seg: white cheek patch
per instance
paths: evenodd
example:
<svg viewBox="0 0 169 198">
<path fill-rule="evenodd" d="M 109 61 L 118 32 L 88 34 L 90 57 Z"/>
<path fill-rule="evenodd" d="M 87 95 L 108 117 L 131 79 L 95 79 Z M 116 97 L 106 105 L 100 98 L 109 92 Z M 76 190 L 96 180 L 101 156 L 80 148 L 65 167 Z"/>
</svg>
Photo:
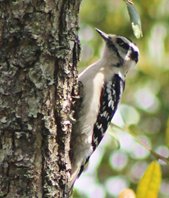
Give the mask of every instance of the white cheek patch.
<svg viewBox="0 0 169 198">
<path fill-rule="evenodd" d="M 133 43 L 130 43 L 130 48 L 127 53 L 125 57 L 125 61 L 133 61 L 131 58 L 131 53 L 132 55 L 133 51 L 138 53 L 139 56 L 139 50 L 137 46 Z"/>
<path fill-rule="evenodd" d="M 133 43 L 130 43 L 130 47 L 133 48 L 134 51 L 138 52 L 139 55 L 139 50 L 137 46 Z"/>
<path fill-rule="evenodd" d="M 130 55 L 132 51 L 130 50 L 132 49 L 129 49 L 125 57 L 125 61 L 130 61 L 131 60 Z"/>
</svg>

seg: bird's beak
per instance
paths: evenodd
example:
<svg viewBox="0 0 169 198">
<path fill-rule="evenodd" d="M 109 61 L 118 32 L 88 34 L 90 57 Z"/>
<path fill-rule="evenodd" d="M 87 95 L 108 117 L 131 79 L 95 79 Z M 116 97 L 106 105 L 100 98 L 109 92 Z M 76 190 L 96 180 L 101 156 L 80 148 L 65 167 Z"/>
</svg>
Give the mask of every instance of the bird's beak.
<svg viewBox="0 0 169 198">
<path fill-rule="evenodd" d="M 108 42 L 109 38 L 108 34 L 107 34 L 100 30 L 96 28 L 96 30 L 106 42 L 107 40 Z"/>
</svg>

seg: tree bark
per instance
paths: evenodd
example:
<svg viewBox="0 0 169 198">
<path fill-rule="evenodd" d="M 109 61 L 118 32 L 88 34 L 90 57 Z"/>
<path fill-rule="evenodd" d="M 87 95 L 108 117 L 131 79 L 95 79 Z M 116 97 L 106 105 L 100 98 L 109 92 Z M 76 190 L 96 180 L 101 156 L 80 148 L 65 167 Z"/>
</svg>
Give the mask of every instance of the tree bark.
<svg viewBox="0 0 169 198">
<path fill-rule="evenodd" d="M 7 0 L 1 0 L 0 3 L 0 150 L 0 197 L 5 197 L 9 198 L 14 197 L 29 197 L 34 198 L 49 197 L 68 197 L 67 193 L 68 191 L 67 186 L 69 178 L 70 167 L 69 154 L 69 146 L 71 131 L 71 123 L 68 116 L 71 114 L 72 94 L 74 88 L 76 95 L 77 85 L 77 72 L 76 67 L 80 51 L 77 33 L 78 27 L 78 16 L 80 0 L 17 0 L 13 1 Z"/>
</svg>

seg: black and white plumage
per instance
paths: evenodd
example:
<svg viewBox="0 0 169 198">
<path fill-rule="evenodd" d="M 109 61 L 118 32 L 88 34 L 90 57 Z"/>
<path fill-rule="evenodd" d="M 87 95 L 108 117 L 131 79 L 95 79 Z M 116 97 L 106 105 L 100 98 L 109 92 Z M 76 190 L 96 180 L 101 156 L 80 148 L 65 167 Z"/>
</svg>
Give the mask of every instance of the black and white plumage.
<svg viewBox="0 0 169 198">
<path fill-rule="evenodd" d="M 118 104 L 120 100 L 124 87 L 125 82 L 117 75 L 119 74 L 115 74 L 112 79 L 104 85 L 102 91 L 100 99 L 101 99 L 100 104 L 99 114 L 98 114 L 96 123 L 94 125 L 94 131 L 92 139 L 92 142 L 93 150 L 95 150 L 97 146 L 98 146 L 104 135 L 104 134 L 108 127 L 109 122 L 112 120 L 113 116 L 117 109 Z"/>
<path fill-rule="evenodd" d="M 97 31 L 105 41 L 105 48 L 102 56 L 100 60 L 93 64 L 88 67 L 80 74 L 78 79 L 81 84 L 80 93 L 80 104 L 76 113 L 76 122 L 73 126 L 71 141 L 71 147 L 70 156 L 72 168 L 71 173 L 71 185 L 73 185 L 76 179 L 82 172 L 91 155 L 99 144 L 103 137 L 108 127 L 108 126 L 116 111 L 124 89 L 126 75 L 130 68 L 135 66 L 138 61 L 139 51 L 136 45 L 126 38 L 121 36 L 113 35 L 109 35 L 103 32 L 96 28 Z"/>
</svg>

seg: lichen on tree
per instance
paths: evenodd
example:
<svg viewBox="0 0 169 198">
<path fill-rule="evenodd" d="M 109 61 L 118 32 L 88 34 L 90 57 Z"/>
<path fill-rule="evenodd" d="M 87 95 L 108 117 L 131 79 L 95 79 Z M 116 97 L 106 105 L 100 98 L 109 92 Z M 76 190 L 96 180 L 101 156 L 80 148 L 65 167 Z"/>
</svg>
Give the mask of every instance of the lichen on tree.
<svg viewBox="0 0 169 198">
<path fill-rule="evenodd" d="M 76 0 L 19 1 L 0 1 L 0 105 L 0 197 L 62 197 L 67 194 L 67 185 L 69 177 L 70 166 L 69 155 L 69 145 L 71 130 L 71 123 L 68 116 L 71 112 L 72 97 L 73 87 L 77 87 L 77 72 L 76 68 L 79 57 L 78 24 L 78 16 L 80 1 Z"/>
</svg>

